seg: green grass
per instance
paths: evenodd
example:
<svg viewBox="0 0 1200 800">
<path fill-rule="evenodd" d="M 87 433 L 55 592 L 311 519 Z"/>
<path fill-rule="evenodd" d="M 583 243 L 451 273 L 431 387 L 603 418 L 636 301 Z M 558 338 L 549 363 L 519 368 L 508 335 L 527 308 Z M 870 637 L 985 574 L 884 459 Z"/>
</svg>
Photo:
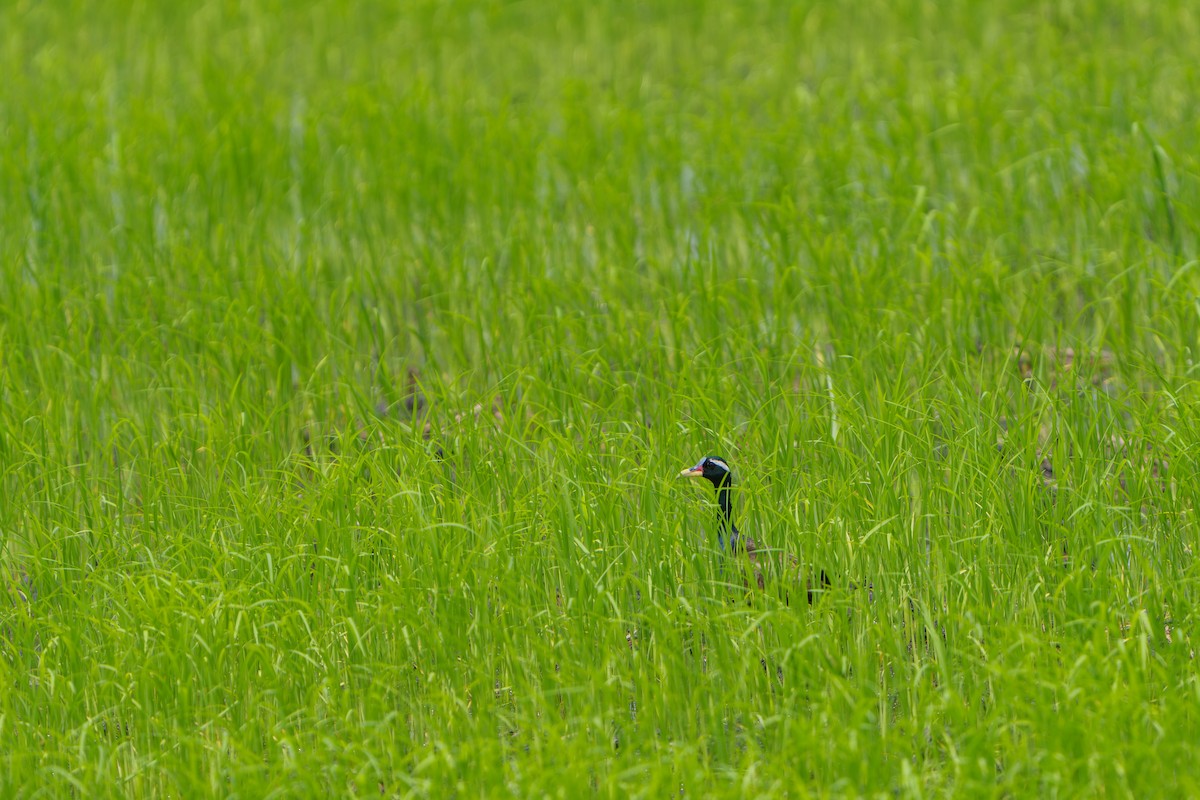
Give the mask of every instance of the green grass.
<svg viewBox="0 0 1200 800">
<path fill-rule="evenodd" d="M 1199 14 L 1188 2 L 671 2 L 375 2 L 13 3 L 0 11 L 0 373 L 0 795 L 30 797 L 587 796 L 1195 796 L 1200 788 L 1200 671 L 1197 666 L 1200 284 Z M 764 547 L 834 575 L 834 589 L 810 610 L 797 579 L 772 572 L 762 593 L 716 551 L 712 491 L 674 476 L 706 452 L 726 456 L 738 472 L 738 523 Z"/>
</svg>

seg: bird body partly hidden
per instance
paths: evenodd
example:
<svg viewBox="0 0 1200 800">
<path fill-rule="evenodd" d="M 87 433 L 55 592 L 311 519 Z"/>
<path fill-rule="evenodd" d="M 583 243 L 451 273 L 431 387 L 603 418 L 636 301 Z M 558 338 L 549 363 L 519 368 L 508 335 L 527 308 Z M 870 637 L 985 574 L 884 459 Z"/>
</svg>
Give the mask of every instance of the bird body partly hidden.
<svg viewBox="0 0 1200 800">
<path fill-rule="evenodd" d="M 681 471 L 680 476 L 701 477 L 711 482 L 717 495 L 719 509 L 718 524 L 718 543 L 723 551 L 727 539 L 731 554 L 736 557 L 740 549 L 744 548 L 754 570 L 756 581 L 760 589 L 765 588 L 764 577 L 758 563 L 754 539 L 741 535 L 733 521 L 732 504 L 732 472 L 726 460 L 718 457 L 709 456 L 702 459 L 694 466 Z M 828 588 L 831 584 L 823 569 L 820 573 L 821 588 Z M 814 590 L 810 582 L 808 589 L 808 600 L 810 604 L 814 601 Z M 795 564 L 794 556 L 791 560 Z"/>
</svg>

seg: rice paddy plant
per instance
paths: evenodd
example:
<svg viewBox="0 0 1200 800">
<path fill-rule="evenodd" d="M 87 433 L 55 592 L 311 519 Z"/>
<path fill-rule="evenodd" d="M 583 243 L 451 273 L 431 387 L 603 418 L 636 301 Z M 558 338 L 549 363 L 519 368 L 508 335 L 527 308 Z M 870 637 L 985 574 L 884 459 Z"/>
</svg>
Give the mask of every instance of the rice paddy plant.
<svg viewBox="0 0 1200 800">
<path fill-rule="evenodd" d="M 25 797 L 542 796 L 1189 796 L 1200 793 L 1200 682 L 1195 658 L 1200 434 L 1194 361 L 1200 322 L 1197 11 L 1185 3 L 1046 2 L 646 3 L 369 2 L 15 3 L 0 12 L 0 577 L 0 795 Z M 730 461 L 738 525 L 757 542 L 762 590 L 747 559 L 719 549 L 714 494 L 677 476 L 706 453 Z"/>
</svg>

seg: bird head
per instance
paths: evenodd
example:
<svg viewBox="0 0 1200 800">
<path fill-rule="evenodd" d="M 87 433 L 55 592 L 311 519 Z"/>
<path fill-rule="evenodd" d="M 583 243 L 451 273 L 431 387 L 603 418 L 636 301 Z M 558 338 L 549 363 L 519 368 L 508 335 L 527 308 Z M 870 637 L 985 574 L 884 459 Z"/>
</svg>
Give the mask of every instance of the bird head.
<svg viewBox="0 0 1200 800">
<path fill-rule="evenodd" d="M 699 461 L 695 466 L 680 471 L 680 476 L 697 477 L 702 477 L 711 482 L 716 489 L 730 485 L 731 481 L 731 470 L 725 460 L 719 457 L 707 456 Z"/>
</svg>

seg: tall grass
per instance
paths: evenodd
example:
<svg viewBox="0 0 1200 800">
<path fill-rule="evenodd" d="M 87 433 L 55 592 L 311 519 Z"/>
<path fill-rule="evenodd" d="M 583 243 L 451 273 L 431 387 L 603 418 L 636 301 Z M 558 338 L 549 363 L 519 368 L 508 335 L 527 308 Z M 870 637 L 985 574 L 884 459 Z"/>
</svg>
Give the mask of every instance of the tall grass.
<svg viewBox="0 0 1200 800">
<path fill-rule="evenodd" d="M 1197 663 L 1197 338 L 1198 12 L 1184 2 L 546 3 L 218 2 L 198 4 L 14 2 L 0 12 L 0 547 L 6 593 L 0 608 L 0 794 L 7 796 L 927 796 L 1156 796 L 1200 794 Z M 743 566 L 717 552 L 712 492 L 673 477 L 705 452 L 727 457 L 738 471 L 737 520 L 776 565 L 761 593 Z M 835 585 L 809 608 L 804 579 L 824 568 Z"/>
</svg>

